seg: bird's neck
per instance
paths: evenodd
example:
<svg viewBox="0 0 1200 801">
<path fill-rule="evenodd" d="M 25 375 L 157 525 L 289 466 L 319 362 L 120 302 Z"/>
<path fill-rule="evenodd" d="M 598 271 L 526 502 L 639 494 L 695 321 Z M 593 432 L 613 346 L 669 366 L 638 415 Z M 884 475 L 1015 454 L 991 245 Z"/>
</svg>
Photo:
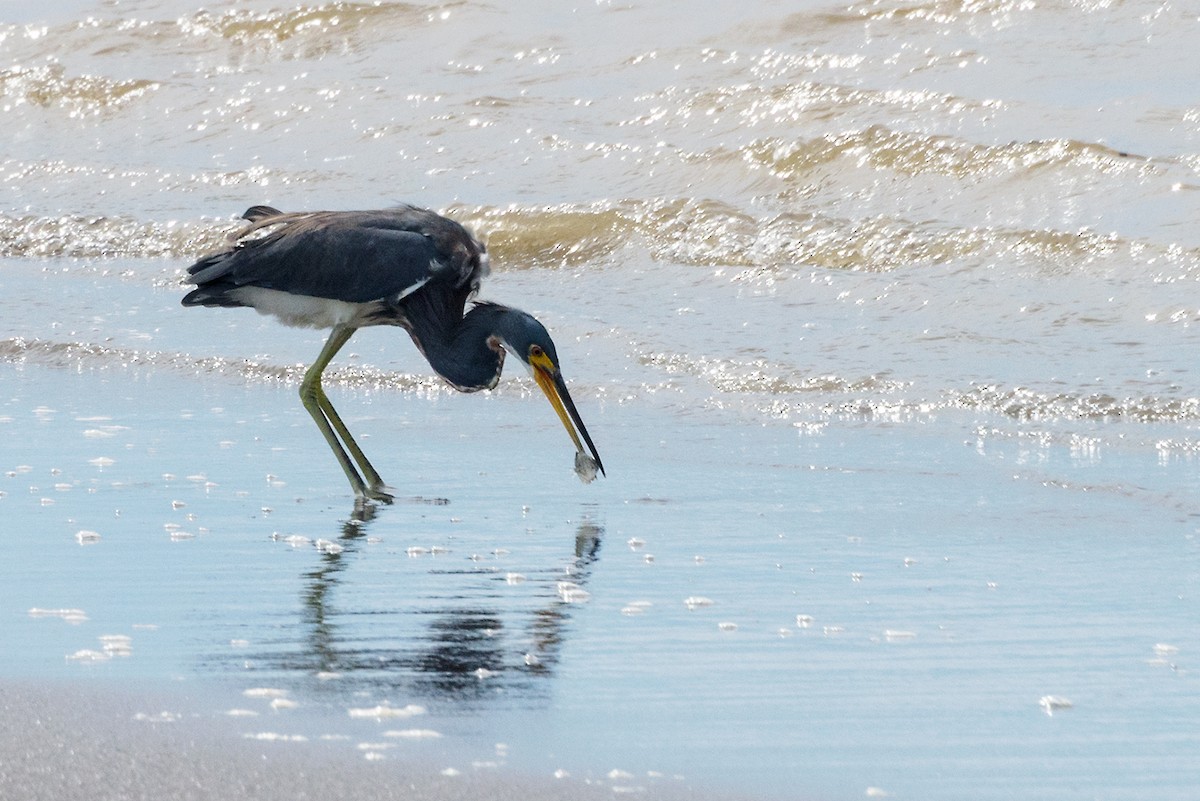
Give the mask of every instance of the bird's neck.
<svg viewBox="0 0 1200 801">
<path fill-rule="evenodd" d="M 414 341 L 437 373 L 450 384 L 460 391 L 471 392 L 495 387 L 500 377 L 505 353 L 494 335 L 495 306 L 480 305 L 471 309 L 455 324 L 438 328 L 431 328 L 420 332 L 412 331 Z"/>
</svg>

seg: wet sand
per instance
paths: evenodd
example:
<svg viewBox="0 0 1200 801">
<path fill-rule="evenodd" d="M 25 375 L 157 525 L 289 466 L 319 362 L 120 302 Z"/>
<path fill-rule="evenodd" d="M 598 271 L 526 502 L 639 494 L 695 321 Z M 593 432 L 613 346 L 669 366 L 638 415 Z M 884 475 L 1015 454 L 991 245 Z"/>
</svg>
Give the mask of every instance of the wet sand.
<svg viewBox="0 0 1200 801">
<path fill-rule="evenodd" d="M 704 778 L 682 775 L 667 754 L 682 742 L 636 744 L 625 721 L 588 730 L 543 717 L 590 597 L 587 588 L 601 546 L 645 564 L 618 529 L 605 547 L 605 507 L 629 487 L 581 484 L 571 473 L 571 448 L 547 404 L 516 387 L 493 397 L 361 393 L 332 380 L 338 402 L 387 476 L 408 477 L 398 502 L 356 520 L 348 487 L 286 381 L 254 380 L 191 364 L 182 376 L 101 356 L 80 373 L 31 352 L 9 372 L 3 479 L 0 500 L 16 551 L 3 574 L 5 640 L 11 643 L 0 679 L 0 798 L 123 799 L 467 798 L 587 799 L 625 790 L 653 799 L 703 796 Z M 348 709 L 415 703 L 430 710 L 412 721 L 355 720 Z M 505 443 L 527 426 L 534 440 L 529 452 L 504 456 Z M 389 739 L 388 731 L 409 726 L 435 732 L 436 740 Z M 588 757 L 589 743 L 620 744 L 627 756 Z M 605 441 L 618 464 L 632 462 L 626 447 L 612 431 Z M 530 484 L 487 476 L 506 462 Z M 26 450 L 19 435 L 32 424 L 41 447 Z M 734 797 L 736 776 L 714 798 Z M 660 504 L 633 498 L 632 513 Z"/>
<path fill-rule="evenodd" d="M 119 801 L 166 799 L 177 801 L 327 801 L 331 799 L 441 801 L 448 799 L 551 801 L 610 799 L 615 795 L 611 783 L 591 784 L 567 778 L 530 777 L 494 769 L 468 771 L 452 776 L 413 761 L 367 761 L 355 752 L 330 749 L 317 743 L 266 743 L 240 739 L 230 724 L 187 709 L 196 703 L 181 693 L 139 692 L 58 682 L 4 681 L 0 687 L 0 798 L 28 801 Z M 667 788 L 641 789 L 637 797 L 672 799 L 718 797 Z"/>
<path fill-rule="evenodd" d="M 647 797 L 745 794 L 748 798 L 861 798 L 867 792 L 910 798 L 1085 798 L 1100 787 L 1120 798 L 1185 798 L 1195 783 L 1194 562 L 1197 550 L 1190 469 L 1135 451 L 1096 459 L 998 429 L 975 442 L 967 420 L 945 415 L 915 424 L 831 422 L 815 430 L 742 424 L 720 411 L 670 426 L 654 407 L 582 402 L 611 476 L 584 487 L 571 473 L 569 443 L 543 402 L 514 384 L 495 395 L 472 397 L 331 385 L 335 401 L 385 475 L 416 496 L 353 521 L 348 488 L 287 382 L 187 362 L 178 370 L 78 353 L 74 369 L 33 357 L 8 366 L 0 448 L 6 533 L 3 693 L 2 798 L 386 798 L 399 791 L 422 798 L 593 798 L 636 787 Z M 351 710 L 421 707 L 411 720 L 371 720 Z M 438 739 L 396 739 L 390 729 L 436 731 Z M 376 760 L 358 746 L 385 741 Z"/>
</svg>

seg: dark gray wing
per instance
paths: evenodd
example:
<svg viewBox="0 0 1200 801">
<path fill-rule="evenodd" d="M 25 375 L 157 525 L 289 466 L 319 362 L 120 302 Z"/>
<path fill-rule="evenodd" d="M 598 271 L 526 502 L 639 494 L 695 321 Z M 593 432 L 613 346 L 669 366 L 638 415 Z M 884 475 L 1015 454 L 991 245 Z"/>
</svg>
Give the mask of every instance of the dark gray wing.
<svg viewBox="0 0 1200 801">
<path fill-rule="evenodd" d="M 464 299 L 477 288 L 487 270 L 486 250 L 461 225 L 431 211 L 410 207 L 376 211 L 280 213 L 270 207 L 254 206 L 243 215 L 252 223 L 241 233 L 232 249 L 208 256 L 190 267 L 188 281 L 198 286 L 182 300 L 185 305 L 240 305 L 225 294 L 238 287 L 255 286 L 301 295 L 359 303 L 380 300 L 393 302 L 429 283 Z"/>
</svg>

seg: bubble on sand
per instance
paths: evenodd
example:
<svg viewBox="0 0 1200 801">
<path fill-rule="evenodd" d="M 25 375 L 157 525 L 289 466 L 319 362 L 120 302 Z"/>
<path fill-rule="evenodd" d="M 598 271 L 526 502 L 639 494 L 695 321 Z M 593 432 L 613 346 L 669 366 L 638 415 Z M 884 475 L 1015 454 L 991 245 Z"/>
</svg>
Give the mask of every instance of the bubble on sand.
<svg viewBox="0 0 1200 801">
<path fill-rule="evenodd" d="M 225 715 L 232 717 L 255 717 L 259 715 L 259 713 L 252 710 L 237 708 L 226 711 Z"/>
<path fill-rule="evenodd" d="M 731 622 L 718 622 L 718 629 L 723 632 L 734 632 L 738 630 L 738 624 Z"/>
<path fill-rule="evenodd" d="M 80 649 L 73 653 L 66 656 L 67 661 L 90 662 L 98 662 L 110 660 L 111 656 L 102 652 L 91 649 Z"/>
<path fill-rule="evenodd" d="M 274 698 L 270 703 L 271 709 L 277 711 L 283 709 L 293 709 L 299 706 L 298 702 L 287 698 Z"/>
<path fill-rule="evenodd" d="M 505 579 L 506 583 L 510 585 L 518 585 L 523 583 L 528 579 L 522 574 L 514 572 L 510 572 L 506 574 Z"/>
<path fill-rule="evenodd" d="M 633 537 L 627 540 L 627 546 L 632 550 L 637 550 L 645 547 L 646 541 L 638 537 Z"/>
<path fill-rule="evenodd" d="M 884 638 L 889 642 L 895 642 L 911 640 L 916 638 L 916 633 L 912 631 L 902 630 L 889 630 L 884 631 Z"/>
<path fill-rule="evenodd" d="M 652 606 L 652 602 L 646 601 L 632 601 L 621 609 L 621 614 L 629 616 L 638 615 L 642 614 Z"/>
<path fill-rule="evenodd" d="M 1068 699 L 1064 697 L 1055 695 L 1046 695 L 1039 699 L 1039 705 L 1045 711 L 1048 716 L 1052 716 L 1057 711 L 1073 708 L 1073 703 Z"/>
<path fill-rule="evenodd" d="M 412 703 L 403 707 L 393 707 L 385 703 L 374 707 L 362 708 L 349 708 L 347 711 L 350 717 L 359 719 L 366 718 L 382 719 L 393 718 L 406 718 L 426 714 L 426 708 Z"/>
<path fill-rule="evenodd" d="M 645 787 L 640 785 L 623 785 L 613 784 L 610 788 L 614 795 L 642 795 L 645 791 Z"/>
<path fill-rule="evenodd" d="M 384 731 L 383 736 L 407 740 L 421 740 L 438 739 L 442 737 L 441 733 L 430 729 L 414 729 L 392 730 Z"/>
<path fill-rule="evenodd" d="M 341 554 L 344 550 L 344 546 L 338 543 L 325 539 L 318 539 L 315 543 L 316 550 L 321 553 L 331 555 Z"/>
<path fill-rule="evenodd" d="M 242 692 L 243 696 L 249 698 L 259 698 L 270 699 L 283 698 L 288 694 L 286 690 L 277 688 L 260 687 L 246 689 Z"/>
<path fill-rule="evenodd" d="M 796 624 L 798 628 L 805 629 L 809 628 L 814 624 L 814 619 L 812 616 L 805 614 L 798 614 L 796 617 Z"/>
<path fill-rule="evenodd" d="M 103 635 L 99 637 L 103 651 L 107 654 L 117 656 L 130 656 L 132 653 L 132 638 L 127 635 Z"/>
<path fill-rule="evenodd" d="M 579 585 L 573 582 L 562 581 L 557 583 L 556 587 L 560 600 L 566 603 L 580 603 L 585 602 L 591 598 L 590 593 L 585 590 Z"/>
<path fill-rule="evenodd" d="M 1175 669 L 1176 665 L 1174 661 L 1180 650 L 1178 646 L 1164 643 L 1158 643 L 1153 646 L 1154 657 L 1145 660 L 1147 664 L 1155 666 L 1166 666 Z"/>
<path fill-rule="evenodd" d="M 101 536 L 98 532 L 90 530 L 81 530 L 76 533 L 75 538 L 80 545 L 85 545 L 98 543 L 101 539 Z"/>
<path fill-rule="evenodd" d="M 138 713 L 132 718 L 136 721 L 154 723 L 172 723 L 178 721 L 181 717 L 178 713 L 174 713 L 167 711 L 163 711 L 156 714 Z"/>
<path fill-rule="evenodd" d="M 712 606 L 714 602 L 709 598 L 701 596 L 690 596 L 684 599 L 684 603 L 689 610 L 693 610 Z"/>
<path fill-rule="evenodd" d="M 28 611 L 29 616 L 37 618 L 46 617 L 57 617 L 69 623 L 77 625 L 88 620 L 86 613 L 82 610 L 73 608 L 67 609 L 47 609 L 35 607 Z"/>
<path fill-rule="evenodd" d="M 275 742 L 307 742 L 308 738 L 304 735 L 291 735 L 274 732 L 261 732 L 257 733 L 247 733 L 243 735 L 244 739 Z"/>
<path fill-rule="evenodd" d="M 441 776 L 452 777 L 456 777 L 461 775 L 461 771 L 453 767 L 447 767 L 440 772 Z"/>
</svg>

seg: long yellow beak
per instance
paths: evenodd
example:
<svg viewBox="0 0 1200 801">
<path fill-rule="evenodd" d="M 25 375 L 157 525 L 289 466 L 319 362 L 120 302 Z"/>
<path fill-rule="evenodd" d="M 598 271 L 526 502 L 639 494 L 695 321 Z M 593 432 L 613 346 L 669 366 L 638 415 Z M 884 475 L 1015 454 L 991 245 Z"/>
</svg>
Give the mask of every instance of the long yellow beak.
<svg viewBox="0 0 1200 801">
<path fill-rule="evenodd" d="M 570 436 L 578 452 L 585 453 L 584 442 L 601 473 L 606 474 L 597 451 L 581 419 L 560 372 L 556 369 L 534 362 L 532 372 L 537 383 L 550 402 Z"/>
</svg>

